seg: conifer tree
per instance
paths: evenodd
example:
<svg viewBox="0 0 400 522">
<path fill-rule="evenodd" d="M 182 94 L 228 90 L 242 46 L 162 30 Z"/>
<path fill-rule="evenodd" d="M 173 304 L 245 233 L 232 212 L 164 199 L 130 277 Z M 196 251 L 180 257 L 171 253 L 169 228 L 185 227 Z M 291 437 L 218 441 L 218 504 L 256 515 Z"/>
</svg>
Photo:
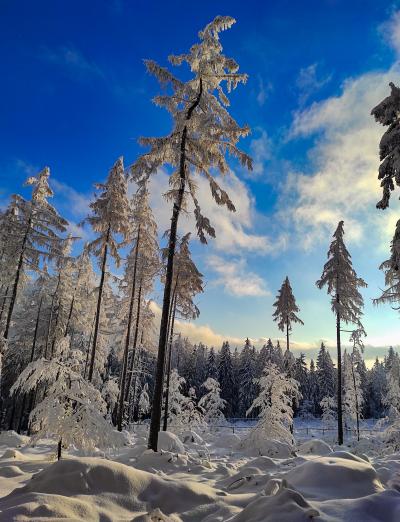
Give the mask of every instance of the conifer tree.
<svg viewBox="0 0 400 522">
<path fill-rule="evenodd" d="M 13 313 L 16 302 L 19 286 L 26 270 L 35 272 L 39 271 L 41 261 L 50 261 L 62 256 L 62 248 L 63 242 L 61 234 L 65 233 L 68 222 L 60 216 L 53 206 L 49 204 L 48 199 L 54 195 L 47 181 L 50 175 L 50 169 L 46 166 L 38 175 L 28 178 L 25 184 L 33 187 L 31 200 L 27 201 L 19 195 L 12 195 L 11 210 L 7 215 L 6 227 L 8 236 L 2 238 L 4 242 L 3 247 L 5 259 L 14 256 L 14 262 L 10 263 L 13 268 L 13 276 L 8 273 L 9 303 L 5 327 L 3 334 L 4 338 L 8 338 Z"/>
<path fill-rule="evenodd" d="M 133 240 L 133 245 L 128 256 L 124 271 L 123 286 L 123 291 L 125 295 L 126 319 L 126 332 L 125 336 L 119 402 L 117 424 L 118 430 L 122 430 L 122 422 L 124 414 L 124 407 L 130 393 L 140 329 L 142 322 L 144 300 L 146 296 L 153 288 L 154 279 L 160 268 L 159 253 L 157 237 L 157 226 L 149 202 L 149 193 L 145 183 L 140 183 L 132 201 L 130 216 L 131 223 L 130 236 Z M 132 351 L 128 370 L 128 355 L 131 342 L 132 330 L 133 334 Z"/>
<path fill-rule="evenodd" d="M 101 272 L 97 300 L 97 305 L 93 337 L 89 363 L 88 380 L 92 381 L 94 372 L 103 295 L 108 255 L 112 257 L 118 266 L 121 259 L 118 250 L 120 243 L 116 236 L 121 235 L 123 241 L 128 238 L 130 229 L 129 220 L 129 202 L 127 196 L 127 184 L 124 171 L 123 159 L 119 158 L 110 171 L 106 182 L 95 184 L 100 193 L 90 205 L 92 213 L 85 221 L 89 223 L 98 237 L 88 244 L 89 251 L 99 258 Z"/>
<path fill-rule="evenodd" d="M 301 398 L 297 381 L 280 372 L 276 365 L 272 363 L 268 363 L 263 372 L 261 378 L 257 380 L 260 390 L 258 397 L 256 397 L 246 414 L 247 416 L 255 409 L 258 413 L 258 423 L 250 432 L 247 441 L 256 448 L 266 439 L 274 439 L 283 440 L 289 443 L 294 442 L 290 428 L 293 422 L 292 398 Z"/>
<path fill-rule="evenodd" d="M 229 343 L 225 340 L 219 353 L 218 362 L 218 381 L 221 386 L 221 397 L 227 401 L 227 410 L 226 412 L 228 417 L 232 417 L 235 381 L 233 363 Z"/>
<path fill-rule="evenodd" d="M 281 331 L 286 331 L 286 349 L 289 350 L 289 338 L 292 327 L 292 323 L 297 323 L 304 324 L 302 320 L 296 315 L 300 310 L 296 303 L 288 277 L 286 277 L 280 289 L 276 300 L 274 304 L 275 310 L 273 314 L 274 321 L 278 322 L 278 326 Z"/>
<path fill-rule="evenodd" d="M 169 237 L 167 266 L 160 331 L 158 356 L 149 441 L 149 448 L 157 451 L 157 443 L 160 426 L 164 371 L 168 332 L 168 321 L 171 303 L 173 267 L 179 215 L 190 197 L 193 203 L 197 232 L 201 241 L 206 243 L 206 236 L 215 237 L 215 232 L 208 218 L 203 215 L 196 193 L 195 175 L 203 175 L 209 182 L 212 195 L 217 204 L 226 206 L 228 210 L 234 211 L 234 206 L 228 195 L 219 185 L 212 172 L 219 171 L 222 175 L 230 171 L 224 154 L 229 153 L 238 158 L 244 166 L 251 168 L 251 159 L 239 150 L 236 145 L 240 138 L 247 135 L 250 130 L 246 127 L 240 127 L 224 108 L 230 104 L 221 84 L 226 84 L 229 91 L 247 80 L 247 75 L 237 73 L 239 67 L 234 60 L 224 57 L 219 39 L 220 32 L 231 27 L 235 21 L 233 18 L 218 16 L 199 33 L 200 42 L 191 47 L 189 53 L 170 57 L 170 62 L 174 65 L 189 64 L 193 77 L 188 81 L 184 82 L 176 78 L 166 69 L 151 61 L 146 62 L 147 70 L 156 76 L 161 84 L 171 86 L 172 94 L 158 96 L 155 100 L 156 104 L 167 109 L 172 115 L 174 127 L 170 135 L 164 138 L 149 138 L 140 140 L 142 144 L 150 147 L 150 151 L 138 160 L 131 171 L 136 179 L 156 173 L 165 164 L 169 164 L 174 169 L 171 179 L 172 188 L 168 195 L 173 204 L 173 209 Z"/>
<path fill-rule="evenodd" d="M 316 283 L 317 287 L 321 289 L 327 285 L 327 293 L 332 296 L 331 303 L 331 307 L 336 317 L 337 355 L 338 364 L 337 391 L 338 433 L 338 443 L 343 444 L 342 394 L 342 367 L 341 344 L 341 323 L 352 323 L 358 328 L 363 328 L 360 319 L 362 315 L 363 299 L 358 289 L 367 286 L 364 280 L 358 277 L 352 265 L 351 257 L 344 243 L 344 230 L 343 226 L 344 222 L 340 221 L 336 230 L 333 236 L 333 240 L 328 251 L 328 260 L 325 264 L 321 278 Z"/>
</svg>

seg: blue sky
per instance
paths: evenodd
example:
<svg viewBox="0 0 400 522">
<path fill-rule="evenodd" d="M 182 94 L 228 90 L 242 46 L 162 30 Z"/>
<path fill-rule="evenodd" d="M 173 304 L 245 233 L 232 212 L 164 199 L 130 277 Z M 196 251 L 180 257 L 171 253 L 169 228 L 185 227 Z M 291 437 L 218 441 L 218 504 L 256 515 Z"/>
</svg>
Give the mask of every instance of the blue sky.
<svg viewBox="0 0 400 522">
<path fill-rule="evenodd" d="M 201 185 L 199 190 L 210 217 L 216 224 L 218 238 L 205 247 L 195 242 L 192 248 L 196 262 L 208 280 L 205 292 L 198 301 L 202 317 L 194 324 L 180 326 L 192 339 L 218 345 L 225 336 L 238 345 L 247 335 L 256 341 L 264 337 L 282 337 L 271 318 L 273 299 L 285 276 L 289 275 L 306 326 L 294 329 L 294 346 L 313 355 L 322 338 L 332 345 L 335 333 L 328 297 L 314 286 L 321 272 L 331 237 L 338 219 L 345 219 L 346 238 L 358 273 L 370 284 L 365 293 L 365 325 L 368 333 L 366 358 L 383 353 L 382 347 L 400 342 L 399 315 L 388 307 L 373 308 L 371 300 L 384 284 L 378 266 L 388 255 L 389 243 L 400 208 L 396 197 L 385 214 L 374 209 L 380 193 L 376 175 L 378 163 L 378 143 L 382 130 L 369 115 L 371 109 L 389 91 L 388 81 L 399 82 L 400 20 L 393 2 L 327 0 L 266 2 L 246 1 L 186 3 L 117 0 L 92 2 L 0 1 L 0 61 L 2 77 L 0 84 L 0 194 L 3 206 L 11 192 L 19 191 L 26 176 L 47 164 L 51 167 L 56 206 L 75 224 L 85 215 L 95 182 L 103 180 L 115 159 L 122 154 L 129 165 L 141 151 L 136 141 L 140 135 L 166 135 L 170 129 L 169 117 L 150 102 L 159 90 L 156 80 L 145 73 L 142 59 L 151 58 L 166 66 L 168 54 L 184 52 L 197 40 L 197 32 L 218 13 L 235 17 L 238 23 L 221 37 L 225 53 L 235 58 L 250 78 L 246 86 L 240 86 L 231 97 L 231 112 L 240 123 L 249 123 L 253 132 L 241 145 L 254 157 L 255 169 L 250 175 L 232 162 L 233 177 L 226 182 L 239 211 L 234 216 L 213 207 Z M 168 210 L 161 196 L 166 187 L 166 175 L 161 173 L 152 185 L 154 208 L 162 230 L 168 225 Z M 182 221 L 182 230 L 191 230 L 191 221 Z M 160 303 L 160 288 L 154 296 Z"/>
</svg>

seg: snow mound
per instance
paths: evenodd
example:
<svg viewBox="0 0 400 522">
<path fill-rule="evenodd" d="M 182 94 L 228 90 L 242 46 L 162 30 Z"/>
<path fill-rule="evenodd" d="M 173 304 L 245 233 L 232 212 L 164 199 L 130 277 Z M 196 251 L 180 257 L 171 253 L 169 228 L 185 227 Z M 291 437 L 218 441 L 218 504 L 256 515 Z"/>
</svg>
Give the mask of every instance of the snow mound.
<svg viewBox="0 0 400 522">
<path fill-rule="evenodd" d="M 186 444 L 204 444 L 204 442 L 202 438 L 194 431 L 190 430 L 186 431 L 184 431 L 180 434 L 180 438 L 183 443 Z"/>
<path fill-rule="evenodd" d="M 295 456 L 293 449 L 289 444 L 277 440 L 265 439 L 258 442 L 257 446 L 254 445 L 254 441 L 250 439 L 245 439 L 239 443 L 238 449 L 242 451 L 246 455 L 250 457 L 263 456 L 279 459 L 283 459 Z"/>
<path fill-rule="evenodd" d="M 324 456 L 329 454 L 332 452 L 332 448 L 324 441 L 317 439 L 312 439 L 305 442 L 299 446 L 298 451 L 300 454 L 311 455 L 317 455 Z"/>
<path fill-rule="evenodd" d="M 185 448 L 183 444 L 178 437 L 178 436 L 171 432 L 167 431 L 160 431 L 158 437 L 158 451 L 166 451 L 183 454 L 185 453 Z"/>
<path fill-rule="evenodd" d="M 261 495 L 251 502 L 237 515 L 231 519 L 231 522 L 278 522 L 299 522 L 309 520 L 319 515 L 319 511 L 309 504 L 301 494 L 287 487 L 286 481 L 280 481 L 271 495 Z"/>
<path fill-rule="evenodd" d="M 1 457 L 1 459 L 12 459 L 21 461 L 30 460 L 26 456 L 19 451 L 15 449 L 10 448 L 5 451 Z"/>
<path fill-rule="evenodd" d="M 214 445 L 217 447 L 231 449 L 237 446 L 241 441 L 240 437 L 233 433 L 229 433 L 231 434 L 225 434 L 219 437 L 215 437 Z"/>
<path fill-rule="evenodd" d="M 342 452 L 336 453 L 344 453 L 345 457 L 332 455 L 328 457 L 322 457 L 304 463 L 288 472 L 284 477 L 287 481 L 308 498 L 321 500 L 336 499 L 351 499 L 361 497 L 383 491 L 383 487 L 380 481 L 376 471 L 370 464 L 355 456 Z M 348 455 L 354 458 L 348 458 L 347 455 Z"/>
<path fill-rule="evenodd" d="M 5 431 L 0 434 L 0 446 L 5 446 L 9 448 L 14 448 L 23 446 L 29 443 L 30 439 L 29 437 L 19 434 L 14 431 Z"/>
<path fill-rule="evenodd" d="M 16 477 L 22 475 L 24 475 L 24 472 L 17 466 L 4 466 L 0 467 L 0 477 L 7 478 L 11 478 Z"/>
<path fill-rule="evenodd" d="M 175 516 L 175 512 L 185 513 L 184 519 L 193 519 L 193 515 L 199 508 L 204 517 L 214 512 L 221 494 L 205 485 L 188 481 L 176 481 L 172 479 L 164 479 L 150 473 L 132 468 L 122 464 L 96 458 L 62 459 L 33 476 L 26 486 L 16 489 L 8 496 L 0 499 L 0 521 L 39 519 L 43 517 L 53 520 L 61 518 L 88 522 L 95 521 L 132 520 L 132 515 L 149 514 L 141 520 L 157 520 L 150 512 L 157 514 L 157 510 L 165 517 L 158 520 L 181 520 Z"/>
<path fill-rule="evenodd" d="M 251 460 L 247 463 L 253 467 L 257 468 L 261 471 L 268 471 L 273 470 L 277 468 L 277 464 L 269 457 L 265 456 L 260 456 Z M 248 465 L 247 464 L 240 468 L 240 470 L 244 469 L 242 468 Z"/>
</svg>

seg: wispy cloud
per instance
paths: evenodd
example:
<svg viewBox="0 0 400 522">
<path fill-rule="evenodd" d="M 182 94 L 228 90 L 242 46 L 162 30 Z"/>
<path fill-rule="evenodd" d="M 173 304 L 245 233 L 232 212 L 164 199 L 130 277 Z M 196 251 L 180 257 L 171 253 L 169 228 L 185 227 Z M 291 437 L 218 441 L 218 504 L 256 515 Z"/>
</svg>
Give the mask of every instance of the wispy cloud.
<svg viewBox="0 0 400 522">
<path fill-rule="evenodd" d="M 258 78 L 258 88 L 256 98 L 257 102 L 260 107 L 264 106 L 267 100 L 269 95 L 272 91 L 273 90 L 273 86 L 271 82 L 265 82 L 263 78 L 259 75 Z"/>
<path fill-rule="evenodd" d="M 270 291 L 267 289 L 265 281 L 257 274 L 248 270 L 244 259 L 228 260 L 216 255 L 213 255 L 208 258 L 208 266 L 219 275 L 212 283 L 223 287 L 225 292 L 235 297 L 252 296 L 256 297 L 270 295 Z"/>
<path fill-rule="evenodd" d="M 325 75 L 319 74 L 318 69 L 318 63 L 313 63 L 306 67 L 300 69 L 298 76 L 296 80 L 296 85 L 299 91 L 299 102 L 301 106 L 314 94 L 318 91 L 324 86 L 329 83 L 332 77 L 331 75 Z"/>
<path fill-rule="evenodd" d="M 92 199 L 91 195 L 80 192 L 65 183 L 54 178 L 50 180 L 59 204 L 60 208 L 67 211 L 77 219 L 80 220 L 87 216 L 89 212 L 89 205 Z"/>
<path fill-rule="evenodd" d="M 103 71 L 94 61 L 84 56 L 82 52 L 70 43 L 69 45 L 63 45 L 55 48 L 43 47 L 39 55 L 40 59 L 59 66 L 68 72 L 81 77 L 96 76 L 102 78 L 106 77 Z"/>
</svg>

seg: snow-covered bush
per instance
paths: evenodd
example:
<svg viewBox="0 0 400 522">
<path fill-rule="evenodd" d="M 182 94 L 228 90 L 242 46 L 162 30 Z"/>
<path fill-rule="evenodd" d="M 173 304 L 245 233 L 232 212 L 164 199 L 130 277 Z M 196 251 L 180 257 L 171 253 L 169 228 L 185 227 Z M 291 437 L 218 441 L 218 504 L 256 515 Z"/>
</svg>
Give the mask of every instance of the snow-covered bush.
<svg viewBox="0 0 400 522">
<path fill-rule="evenodd" d="M 325 428 L 331 428 L 335 425 L 336 419 L 336 411 L 337 405 L 336 401 L 333 397 L 327 396 L 321 400 L 320 405 L 322 409 L 322 423 Z"/>
<path fill-rule="evenodd" d="M 38 388 L 46 389 L 43 400 L 32 410 L 30 416 L 31 430 L 33 434 L 33 441 L 46 437 L 53 437 L 62 442 L 64 446 L 74 445 L 85 450 L 91 450 L 96 447 L 107 448 L 120 446 L 124 444 L 124 440 L 120 433 L 114 431 L 105 417 L 107 406 L 100 393 L 92 384 L 85 380 L 76 370 L 77 359 L 69 357 L 67 353 L 68 336 L 59 342 L 56 347 L 56 356 L 51 360 L 42 358 L 28 364 L 11 389 L 11 394 L 18 393 L 29 393 Z"/>
<path fill-rule="evenodd" d="M 259 412 L 259 419 L 257 424 L 250 432 L 247 438 L 247 442 L 253 443 L 256 448 L 267 439 L 274 439 L 292 444 L 293 442 L 293 437 L 290 429 L 293 422 L 293 410 L 292 408 L 293 400 L 301 396 L 298 383 L 295 379 L 287 377 L 284 373 L 281 373 L 277 366 L 272 363 L 268 363 L 264 369 L 261 378 L 256 380 L 260 388 L 260 392 L 247 412 L 248 415 L 255 410 Z"/>
<path fill-rule="evenodd" d="M 201 385 L 208 391 L 200 400 L 198 406 L 204 410 L 204 421 L 209 425 L 222 425 L 226 424 L 226 420 L 222 411 L 225 409 L 226 401 L 220 397 L 221 391 L 219 382 L 210 377 Z"/>
</svg>

